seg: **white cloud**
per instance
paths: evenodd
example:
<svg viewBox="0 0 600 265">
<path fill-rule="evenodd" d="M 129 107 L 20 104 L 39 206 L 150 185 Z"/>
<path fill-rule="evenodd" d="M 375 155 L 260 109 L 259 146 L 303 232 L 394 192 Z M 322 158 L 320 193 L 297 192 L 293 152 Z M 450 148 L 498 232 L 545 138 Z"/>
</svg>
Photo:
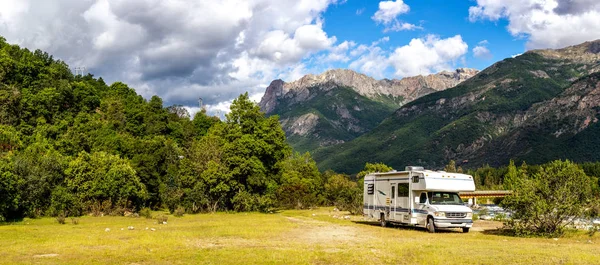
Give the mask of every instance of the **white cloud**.
<svg viewBox="0 0 600 265">
<path fill-rule="evenodd" d="M 468 51 L 468 46 L 459 35 L 443 39 L 435 35 L 427 35 L 426 37 L 413 39 L 406 45 L 398 47 L 390 51 L 382 49 L 379 44 L 389 41 L 389 37 L 385 37 L 379 40 L 375 41 L 369 46 L 363 44 L 359 45 L 349 53 L 353 58 L 348 67 L 377 78 L 384 78 L 387 74 L 387 69 L 392 69 L 394 76 L 398 78 L 435 73 L 444 70 L 451 70 L 456 67 L 458 63 L 464 64 L 464 56 Z"/>
<path fill-rule="evenodd" d="M 410 7 L 401 0 L 397 0 L 395 1 L 381 1 L 379 4 L 379 8 L 376 12 L 371 18 L 378 24 L 382 24 L 385 25 L 384 32 L 392 31 L 413 30 L 418 29 L 422 29 L 422 27 L 413 24 L 402 22 L 398 20 L 398 16 L 402 14 L 410 12 Z"/>
<path fill-rule="evenodd" d="M 332 5 L 345 2 L 338 0 L 232 0 L 210 1 L 183 0 L 175 1 L 146 0 L 22 0 L 18 1 L 0 1 L 0 34 L 10 42 L 32 49 L 42 49 L 73 66 L 85 66 L 96 76 L 100 76 L 109 82 L 120 80 L 126 82 L 147 98 L 156 93 L 169 103 L 195 106 L 197 97 L 203 97 L 208 105 L 217 107 L 246 91 L 253 94 L 264 91 L 264 85 L 287 71 L 292 71 L 305 59 L 319 52 L 328 52 L 335 46 L 336 36 L 330 36 L 324 31 L 322 14 Z"/>
<path fill-rule="evenodd" d="M 395 1 L 381 1 L 379 4 L 379 8 L 374 15 L 372 19 L 379 23 L 388 24 L 392 22 L 401 14 L 409 12 L 410 8 L 409 6 L 405 4 L 402 0 L 397 0 Z"/>
<path fill-rule="evenodd" d="M 357 14 L 355 15 L 362 15 L 362 14 L 365 10 L 365 8 L 360 8 L 362 9 L 357 9 L 355 13 Z"/>
<path fill-rule="evenodd" d="M 434 35 L 429 35 L 425 38 L 412 39 L 409 44 L 395 49 L 389 58 L 389 62 L 395 68 L 395 75 L 400 77 L 411 76 L 422 74 L 428 74 L 453 68 L 457 60 L 461 59 L 468 52 L 468 45 L 463 41 L 461 36 L 457 35 L 453 37 L 442 39 Z"/>
<path fill-rule="evenodd" d="M 375 78 L 381 79 L 385 76 L 385 72 L 389 65 L 387 56 L 381 48 L 377 46 L 361 46 L 360 49 L 367 52 L 363 54 L 360 57 L 353 61 L 349 64 L 349 68 L 354 69 L 365 74 L 367 74 Z"/>
<path fill-rule="evenodd" d="M 472 51 L 474 55 L 474 57 L 481 59 L 488 60 L 492 59 L 493 56 L 492 55 L 488 48 L 486 46 L 488 43 L 487 39 L 482 41 L 480 41 L 477 46 L 472 49 Z"/>
<path fill-rule="evenodd" d="M 356 58 L 349 64 L 349 68 L 354 69 L 360 72 L 370 75 L 375 78 L 382 78 L 385 76 L 385 72 L 389 65 L 387 56 L 389 56 L 377 45 L 388 42 L 390 38 L 386 36 L 374 41 L 368 46 L 363 44 L 359 45 L 354 49 L 349 52 L 349 56 Z"/>
<path fill-rule="evenodd" d="M 492 55 L 488 48 L 484 46 L 475 46 L 472 51 L 475 57 L 477 58 L 484 59 L 488 60 L 492 58 Z"/>
<path fill-rule="evenodd" d="M 477 5 L 469 8 L 469 17 L 470 21 L 485 20 L 495 21 L 505 18 L 509 22 L 507 29 L 514 36 L 528 38 L 527 48 L 558 48 L 600 38 L 600 1 L 592 0 L 477 0 Z"/>
</svg>

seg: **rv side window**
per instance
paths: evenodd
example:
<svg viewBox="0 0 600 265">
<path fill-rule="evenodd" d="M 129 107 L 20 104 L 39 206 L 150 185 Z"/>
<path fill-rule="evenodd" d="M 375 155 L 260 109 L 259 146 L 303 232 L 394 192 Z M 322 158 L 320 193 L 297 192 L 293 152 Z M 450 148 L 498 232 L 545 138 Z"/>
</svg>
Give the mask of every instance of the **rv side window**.
<svg viewBox="0 0 600 265">
<path fill-rule="evenodd" d="M 421 193 L 420 198 L 420 203 L 425 204 L 427 201 L 427 197 L 426 193 Z"/>
<path fill-rule="evenodd" d="M 374 184 L 368 184 L 367 188 L 368 190 L 368 195 L 373 195 L 374 193 Z"/>
<path fill-rule="evenodd" d="M 420 176 L 416 175 L 412 177 L 412 182 L 414 183 L 418 183 L 419 181 L 419 177 Z"/>
<path fill-rule="evenodd" d="M 395 186 L 392 186 L 391 189 L 391 198 L 394 199 L 395 197 Z"/>
<path fill-rule="evenodd" d="M 409 195 L 409 184 L 407 183 L 401 183 L 399 184 L 398 185 L 398 197 L 408 197 Z"/>
</svg>

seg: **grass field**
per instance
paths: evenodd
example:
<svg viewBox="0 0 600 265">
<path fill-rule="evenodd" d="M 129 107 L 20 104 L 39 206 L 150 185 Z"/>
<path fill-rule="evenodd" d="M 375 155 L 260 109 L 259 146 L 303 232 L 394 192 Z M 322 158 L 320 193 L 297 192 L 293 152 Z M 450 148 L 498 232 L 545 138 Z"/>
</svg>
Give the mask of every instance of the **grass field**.
<svg viewBox="0 0 600 265">
<path fill-rule="evenodd" d="M 421 229 L 401 227 L 387 228 L 378 227 L 375 223 L 364 222 L 360 216 L 347 220 L 333 217 L 343 214 L 326 209 L 299 211 L 285 211 L 274 214 L 244 213 L 225 213 L 194 215 L 187 215 L 181 218 L 170 216 L 167 225 L 159 225 L 152 219 L 124 217 L 83 217 L 77 225 L 70 224 L 60 225 L 53 218 L 27 219 L 22 222 L 0 225 L 0 264 L 244 264 L 600 264 L 600 236 L 590 237 L 583 233 L 576 233 L 557 240 L 542 238 L 518 238 L 495 235 L 484 231 L 486 227 L 494 227 L 495 223 L 477 222 L 472 232 L 464 234 L 454 230 L 430 234 Z M 133 226 L 135 230 L 128 230 L 127 226 Z"/>
</svg>

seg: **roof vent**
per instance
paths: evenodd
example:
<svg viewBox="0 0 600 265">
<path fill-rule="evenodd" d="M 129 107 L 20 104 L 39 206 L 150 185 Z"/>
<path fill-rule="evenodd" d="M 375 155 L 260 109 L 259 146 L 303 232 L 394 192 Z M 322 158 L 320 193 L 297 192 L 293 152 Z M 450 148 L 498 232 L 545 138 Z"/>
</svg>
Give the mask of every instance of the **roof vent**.
<svg viewBox="0 0 600 265">
<path fill-rule="evenodd" d="M 424 171 L 424 167 L 416 166 L 406 166 L 405 169 L 405 171 Z"/>
</svg>

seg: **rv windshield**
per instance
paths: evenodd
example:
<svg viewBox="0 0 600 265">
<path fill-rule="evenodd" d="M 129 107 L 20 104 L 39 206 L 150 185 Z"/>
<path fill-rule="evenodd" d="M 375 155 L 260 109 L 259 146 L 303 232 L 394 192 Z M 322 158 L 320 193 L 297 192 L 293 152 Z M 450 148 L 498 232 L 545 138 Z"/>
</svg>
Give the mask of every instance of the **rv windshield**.
<svg viewBox="0 0 600 265">
<path fill-rule="evenodd" d="M 461 199 L 457 193 L 449 192 L 428 192 L 428 196 L 430 199 L 430 204 L 435 205 L 463 205 L 462 199 Z"/>
</svg>

